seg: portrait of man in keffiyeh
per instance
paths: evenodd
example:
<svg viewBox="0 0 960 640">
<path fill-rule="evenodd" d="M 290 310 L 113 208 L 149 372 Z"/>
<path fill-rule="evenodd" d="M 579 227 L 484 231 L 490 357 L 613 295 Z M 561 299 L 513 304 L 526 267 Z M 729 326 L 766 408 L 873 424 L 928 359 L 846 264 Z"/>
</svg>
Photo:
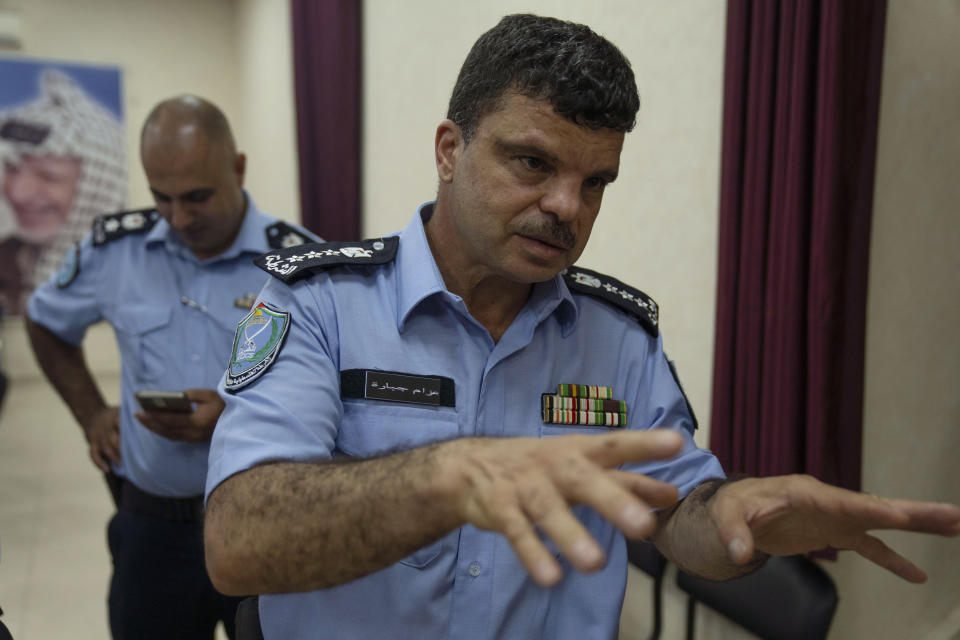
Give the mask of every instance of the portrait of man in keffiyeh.
<svg viewBox="0 0 960 640">
<path fill-rule="evenodd" d="M 53 273 L 67 250 L 89 231 L 94 217 L 123 209 L 127 188 L 127 164 L 123 125 L 116 116 L 90 96 L 67 74 L 53 68 L 43 71 L 39 95 L 31 101 L 0 112 L 0 266 L 0 304 L 7 315 L 22 315 L 30 291 Z"/>
</svg>

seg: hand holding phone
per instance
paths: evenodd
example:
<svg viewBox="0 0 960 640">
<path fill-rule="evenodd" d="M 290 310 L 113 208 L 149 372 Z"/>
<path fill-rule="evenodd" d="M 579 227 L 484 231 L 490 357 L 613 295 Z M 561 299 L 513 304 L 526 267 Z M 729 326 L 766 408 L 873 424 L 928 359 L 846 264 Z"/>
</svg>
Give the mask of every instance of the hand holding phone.
<svg viewBox="0 0 960 640">
<path fill-rule="evenodd" d="M 159 411 L 189 413 L 193 411 L 192 403 L 183 391 L 140 390 L 136 392 L 135 396 L 141 407 L 146 411 Z"/>
<path fill-rule="evenodd" d="M 219 417 L 224 408 L 224 402 L 215 389 L 192 388 L 180 392 L 158 391 L 146 391 L 135 394 L 145 410 L 135 413 L 135 417 L 144 427 L 165 438 L 187 442 L 209 442 Z"/>
</svg>

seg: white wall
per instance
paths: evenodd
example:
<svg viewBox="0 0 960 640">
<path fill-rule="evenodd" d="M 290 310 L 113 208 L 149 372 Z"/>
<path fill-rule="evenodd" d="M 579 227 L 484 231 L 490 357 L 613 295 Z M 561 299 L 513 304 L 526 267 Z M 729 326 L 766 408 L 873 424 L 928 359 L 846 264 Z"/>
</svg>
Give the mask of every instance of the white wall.
<svg viewBox="0 0 960 640">
<path fill-rule="evenodd" d="M 237 127 L 239 142 L 247 153 L 247 167 L 246 186 L 262 209 L 281 218 L 298 223 L 301 219 L 299 186 L 289 1 L 285 0 L 234 0 L 238 29 L 235 47 L 238 52 L 235 62 L 239 75 L 239 120 Z"/>
<path fill-rule="evenodd" d="M 960 158 L 960 3 L 953 1 L 923 2 L 892 0 L 888 6 L 869 282 L 864 431 L 863 490 L 882 495 L 960 503 L 960 483 L 956 471 L 956 455 L 960 448 L 960 343 L 957 332 L 960 304 L 960 187 L 956 168 Z M 884 533 L 881 538 L 929 572 L 931 580 L 922 587 L 905 584 L 850 555 L 832 568 L 842 587 L 840 613 L 833 638 L 921 638 L 935 640 L 960 639 L 960 540 Z"/>
</svg>

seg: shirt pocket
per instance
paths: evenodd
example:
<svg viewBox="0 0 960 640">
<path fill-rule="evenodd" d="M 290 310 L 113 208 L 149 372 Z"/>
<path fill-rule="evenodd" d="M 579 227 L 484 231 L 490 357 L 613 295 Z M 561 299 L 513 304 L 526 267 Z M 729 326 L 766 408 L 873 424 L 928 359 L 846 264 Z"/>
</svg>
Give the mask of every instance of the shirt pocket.
<svg viewBox="0 0 960 640">
<path fill-rule="evenodd" d="M 459 433 L 456 410 L 452 407 L 431 407 L 363 399 L 344 399 L 342 416 L 336 444 L 338 450 L 353 457 L 366 458 L 405 450 L 457 437 Z"/>
<path fill-rule="evenodd" d="M 444 552 L 454 549 L 460 532 L 457 530 L 401 559 L 399 563 L 408 567 L 416 569 L 425 569 L 435 561 Z"/>
<path fill-rule="evenodd" d="M 343 399 L 343 413 L 337 438 L 337 449 L 347 455 L 359 458 L 367 458 L 407 450 L 432 443 L 456 438 L 459 434 L 456 409 L 452 407 L 429 407 L 372 400 Z M 453 548 L 453 532 L 400 560 L 400 564 L 417 569 L 425 569 L 442 553 Z"/>
<path fill-rule="evenodd" d="M 117 308 L 110 320 L 116 331 L 124 366 L 132 367 L 136 382 L 143 384 L 158 381 L 168 369 L 168 360 L 177 349 L 176 340 L 171 331 L 172 310 L 170 306 L 136 306 Z"/>
</svg>

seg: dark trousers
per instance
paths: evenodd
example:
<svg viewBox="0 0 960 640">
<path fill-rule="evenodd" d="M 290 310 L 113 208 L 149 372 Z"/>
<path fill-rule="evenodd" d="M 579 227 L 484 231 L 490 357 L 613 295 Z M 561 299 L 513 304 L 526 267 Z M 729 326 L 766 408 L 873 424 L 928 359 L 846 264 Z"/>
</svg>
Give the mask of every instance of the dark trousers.
<svg viewBox="0 0 960 640">
<path fill-rule="evenodd" d="M 218 593 L 212 585 L 205 570 L 201 522 L 176 522 L 120 508 L 108 525 L 108 542 L 113 561 L 113 574 L 109 597 L 109 616 L 113 640 L 213 640 L 216 623 L 223 620 L 229 638 L 234 638 L 235 609 L 242 598 L 231 598 Z"/>
</svg>

